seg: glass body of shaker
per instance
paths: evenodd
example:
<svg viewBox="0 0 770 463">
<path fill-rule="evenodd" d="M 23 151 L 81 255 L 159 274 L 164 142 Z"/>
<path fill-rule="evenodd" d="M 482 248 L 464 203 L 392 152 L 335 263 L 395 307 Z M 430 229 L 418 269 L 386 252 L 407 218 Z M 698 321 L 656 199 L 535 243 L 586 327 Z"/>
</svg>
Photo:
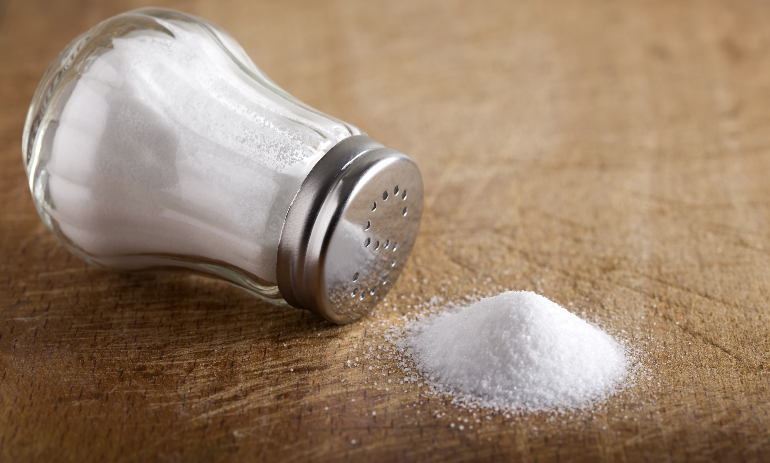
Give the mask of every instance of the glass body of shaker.
<svg viewBox="0 0 770 463">
<path fill-rule="evenodd" d="M 231 36 L 214 24 L 170 10 L 144 9 L 123 14 L 103 22 L 70 44 L 47 71 L 34 97 L 25 128 L 24 159 L 37 210 L 50 230 L 76 255 L 97 266 L 118 269 L 133 269 L 162 266 L 181 266 L 215 274 L 254 293 L 280 304 L 275 267 L 280 234 L 289 206 L 311 168 L 335 143 L 362 132 L 353 126 L 316 111 L 284 92 L 257 68 Z"/>
</svg>

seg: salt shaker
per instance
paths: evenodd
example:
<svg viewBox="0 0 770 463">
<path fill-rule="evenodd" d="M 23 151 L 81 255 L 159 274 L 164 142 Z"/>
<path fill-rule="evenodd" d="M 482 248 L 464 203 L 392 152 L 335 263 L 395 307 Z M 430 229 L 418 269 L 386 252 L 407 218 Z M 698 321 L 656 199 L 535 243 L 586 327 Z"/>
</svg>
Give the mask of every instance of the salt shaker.
<svg viewBox="0 0 770 463">
<path fill-rule="evenodd" d="M 38 87 L 27 116 L 23 141 L 23 153 L 29 184 L 40 218 L 69 251 L 96 267 L 123 270 L 181 267 L 221 279 L 273 303 L 307 309 L 337 323 L 349 323 L 362 317 L 383 299 L 401 273 L 413 247 L 422 217 L 423 185 L 417 165 L 406 155 L 377 143 L 354 126 L 314 110 L 283 91 L 257 68 L 232 36 L 210 22 L 172 10 L 147 7 L 119 15 L 102 22 L 72 42 L 53 62 Z"/>
</svg>

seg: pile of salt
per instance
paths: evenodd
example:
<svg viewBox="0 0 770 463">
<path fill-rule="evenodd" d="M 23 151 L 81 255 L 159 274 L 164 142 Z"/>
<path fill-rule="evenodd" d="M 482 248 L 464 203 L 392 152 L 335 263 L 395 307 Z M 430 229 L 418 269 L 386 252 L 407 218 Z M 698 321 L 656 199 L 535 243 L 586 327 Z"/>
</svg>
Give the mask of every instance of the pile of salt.
<svg viewBox="0 0 770 463">
<path fill-rule="evenodd" d="M 629 366 L 624 349 L 609 335 L 544 297 L 528 291 L 516 291 L 484 299 L 469 306 L 432 317 L 412 327 L 404 338 L 406 350 L 418 369 L 436 387 L 467 403 L 491 407 L 516 408 L 530 411 L 550 409 L 571 409 L 583 407 L 616 391 L 627 375 Z"/>
</svg>

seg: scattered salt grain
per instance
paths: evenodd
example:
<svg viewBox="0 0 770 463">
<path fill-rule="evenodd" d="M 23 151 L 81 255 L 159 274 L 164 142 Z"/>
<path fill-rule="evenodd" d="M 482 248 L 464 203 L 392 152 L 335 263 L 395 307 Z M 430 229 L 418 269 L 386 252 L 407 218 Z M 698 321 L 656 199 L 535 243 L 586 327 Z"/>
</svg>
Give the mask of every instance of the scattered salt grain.
<svg viewBox="0 0 770 463">
<path fill-rule="evenodd" d="M 402 341 L 403 347 L 417 368 L 433 387 L 454 396 L 458 401 L 481 406 L 534 410 L 582 408 L 617 391 L 628 374 L 629 362 L 622 346 L 606 333 L 544 297 L 528 291 L 512 291 L 478 301 L 470 305 L 427 318 L 408 329 Z"/>
</svg>

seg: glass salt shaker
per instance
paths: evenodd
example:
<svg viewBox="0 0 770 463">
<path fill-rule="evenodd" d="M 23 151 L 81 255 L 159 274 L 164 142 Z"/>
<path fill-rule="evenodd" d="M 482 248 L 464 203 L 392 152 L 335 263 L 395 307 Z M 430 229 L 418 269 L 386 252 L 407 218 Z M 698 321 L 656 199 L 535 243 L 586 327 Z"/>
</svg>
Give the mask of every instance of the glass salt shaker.
<svg viewBox="0 0 770 463">
<path fill-rule="evenodd" d="M 212 23 L 170 9 L 147 8 L 124 13 L 102 22 L 72 42 L 54 61 L 38 86 L 27 117 L 23 141 L 24 160 L 35 205 L 46 226 L 74 254 L 96 267 L 123 270 L 180 267 L 219 278 L 273 303 L 307 309 L 337 323 L 349 323 L 368 313 L 389 292 L 409 257 L 419 229 L 423 205 L 423 182 L 416 164 L 406 155 L 377 143 L 354 126 L 314 110 L 283 91 L 257 68 L 232 36 Z"/>
</svg>

